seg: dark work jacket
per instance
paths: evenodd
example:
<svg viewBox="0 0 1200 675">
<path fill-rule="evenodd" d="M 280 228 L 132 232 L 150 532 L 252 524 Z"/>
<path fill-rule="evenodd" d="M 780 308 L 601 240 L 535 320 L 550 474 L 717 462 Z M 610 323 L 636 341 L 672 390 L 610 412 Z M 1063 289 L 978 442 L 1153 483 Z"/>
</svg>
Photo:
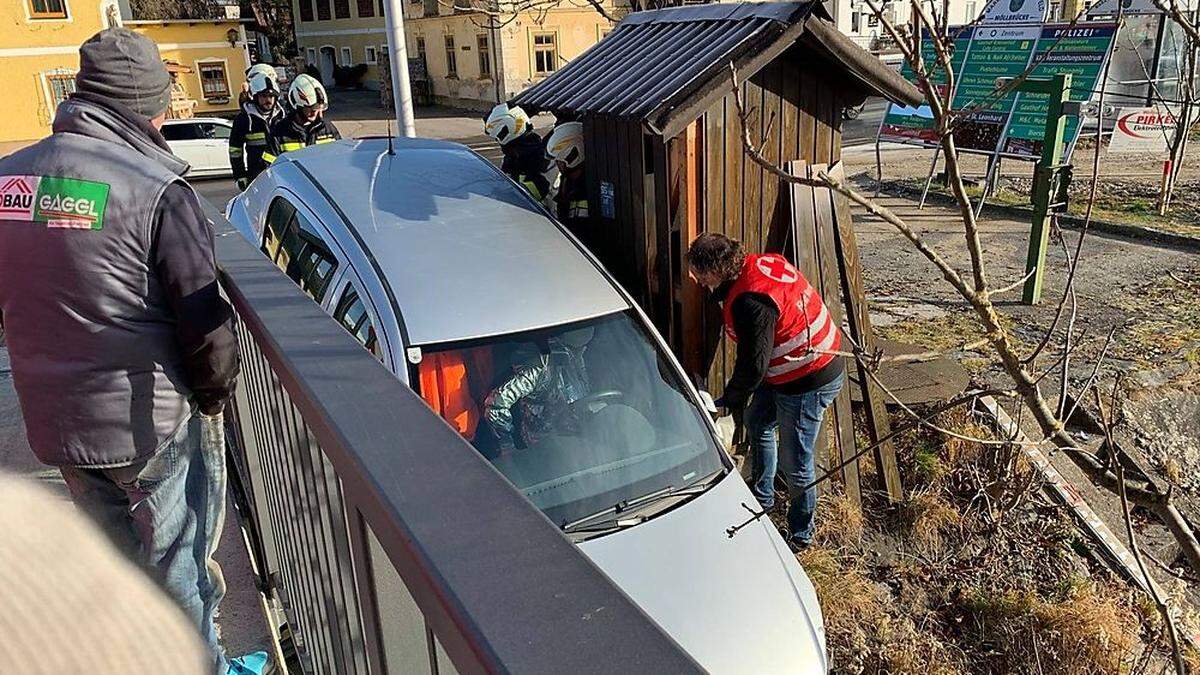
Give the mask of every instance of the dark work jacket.
<svg viewBox="0 0 1200 675">
<path fill-rule="evenodd" d="M 733 371 L 717 404 L 730 409 L 743 409 L 753 392 L 761 386 L 771 386 L 763 383 L 774 345 L 775 324 L 780 314 L 769 297 L 763 294 L 746 292 L 737 297 L 730 309 L 733 316 L 734 330 L 737 336 L 736 358 Z M 803 394 L 834 380 L 843 370 L 842 358 L 838 356 L 823 368 L 810 374 L 774 387 L 774 391 L 787 395 Z M 727 282 L 716 289 L 714 296 L 718 301 L 723 302 L 732 286 L 732 282 Z"/>
<path fill-rule="evenodd" d="M 268 151 L 264 156 L 264 160 L 268 165 L 285 152 L 301 149 L 313 145 L 331 142 L 341 139 L 340 134 L 332 122 L 327 121 L 322 117 L 309 124 L 301 124 L 296 120 L 294 115 L 289 115 L 279 120 L 272 128 L 269 139 Z"/>
<path fill-rule="evenodd" d="M 522 185 L 539 201 L 545 199 L 551 187 L 546 175 L 549 163 L 546 155 L 544 139 L 532 129 L 502 146 L 503 158 L 501 170 Z"/>
<path fill-rule="evenodd" d="M 110 467 L 126 465 L 155 453 L 187 420 L 195 407 L 215 413 L 230 393 L 238 365 L 230 308 L 218 295 L 210 228 L 190 187 L 180 178 L 188 165 L 171 154 L 159 131 L 124 107 L 81 92 L 59 106 L 51 136 L 0 160 L 0 281 L 0 311 L 11 356 L 13 376 L 32 449 L 43 463 L 60 466 Z"/>
<path fill-rule="evenodd" d="M 241 110 L 234 120 L 229 142 L 229 156 L 234 178 L 252 180 L 266 168 L 267 164 L 263 159 L 263 153 L 269 148 L 271 127 L 283 117 L 283 113 L 278 102 L 269 113 L 265 113 L 252 101 L 244 103 Z"/>
</svg>

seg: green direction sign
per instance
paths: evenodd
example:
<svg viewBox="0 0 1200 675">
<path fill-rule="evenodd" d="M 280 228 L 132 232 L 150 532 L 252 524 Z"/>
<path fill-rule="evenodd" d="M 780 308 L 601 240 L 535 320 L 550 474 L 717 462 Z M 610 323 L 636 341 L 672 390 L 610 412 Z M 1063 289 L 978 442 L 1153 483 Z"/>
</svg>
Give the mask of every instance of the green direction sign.
<svg viewBox="0 0 1200 675">
<path fill-rule="evenodd" d="M 1034 60 L 1037 65 L 1029 76 L 1033 79 L 1048 78 L 1054 74 L 1067 73 L 1072 75 L 1070 101 L 1087 102 L 1097 87 L 1098 81 L 1116 35 L 1117 27 L 1115 23 L 1080 24 L 1073 28 L 1068 25 L 1048 25 L 1042 28 Z M 1005 156 L 1040 158 L 1046 122 L 1047 98 L 1046 94 L 1019 93 L 1001 152 Z M 1064 155 L 1068 158 L 1080 131 L 1080 119 L 1076 116 L 1067 116 L 1063 137 L 1066 148 Z"/>
<path fill-rule="evenodd" d="M 878 135 L 882 140 L 934 147 L 938 146 L 938 138 L 933 129 L 932 113 L 928 105 L 911 106 L 894 104 L 889 104 Z M 960 72 L 968 51 L 974 30 L 972 26 L 950 27 L 949 33 L 953 40 L 951 67 L 956 74 Z M 924 61 L 931 70 L 933 83 L 942 88 L 947 81 L 946 72 L 938 66 L 932 40 L 926 32 L 922 40 L 922 53 Z M 901 75 L 914 83 L 917 77 L 906 60 L 901 67 Z"/>
<path fill-rule="evenodd" d="M 1087 101 L 1098 80 L 1116 33 L 1116 23 L 1058 24 L 984 24 L 950 29 L 954 45 L 952 67 L 956 75 L 952 108 L 957 111 L 975 110 L 959 123 L 955 136 L 959 149 L 1031 159 L 1038 159 L 1045 127 L 1046 95 L 1011 92 L 1002 97 L 993 96 L 998 79 L 1019 77 L 1032 64 L 1037 64 L 1029 77 L 1040 78 L 1061 72 L 1070 72 L 1074 77 L 1071 100 Z M 878 132 L 880 140 L 936 147 L 939 141 L 933 129 L 932 113 L 927 105 L 917 107 L 891 104 Z M 1079 130 L 1079 119 L 1069 116 L 1064 138 L 1068 157 Z M 926 64 L 936 63 L 930 37 L 921 41 Z M 916 78 L 907 63 L 900 73 L 913 82 Z M 946 83 L 944 74 L 934 70 L 934 83 Z"/>
</svg>

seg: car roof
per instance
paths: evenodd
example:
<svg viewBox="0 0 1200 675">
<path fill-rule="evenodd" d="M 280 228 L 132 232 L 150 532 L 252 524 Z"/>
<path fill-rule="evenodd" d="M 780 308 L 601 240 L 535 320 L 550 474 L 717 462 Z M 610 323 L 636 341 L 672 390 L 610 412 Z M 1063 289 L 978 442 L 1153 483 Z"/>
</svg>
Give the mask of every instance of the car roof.
<svg viewBox="0 0 1200 675">
<path fill-rule="evenodd" d="M 232 124 L 229 120 L 217 117 L 191 117 L 193 118 L 171 119 L 164 120 L 164 125 L 175 125 L 193 123 L 217 123 Z"/>
<path fill-rule="evenodd" d="M 389 155 L 387 139 L 344 140 L 283 155 L 305 171 L 343 215 L 388 286 L 397 304 L 409 346 L 454 341 L 542 328 L 628 309 L 630 305 L 591 258 L 514 183 L 494 166 L 462 145 L 437 140 L 396 138 L 394 154 Z"/>
</svg>

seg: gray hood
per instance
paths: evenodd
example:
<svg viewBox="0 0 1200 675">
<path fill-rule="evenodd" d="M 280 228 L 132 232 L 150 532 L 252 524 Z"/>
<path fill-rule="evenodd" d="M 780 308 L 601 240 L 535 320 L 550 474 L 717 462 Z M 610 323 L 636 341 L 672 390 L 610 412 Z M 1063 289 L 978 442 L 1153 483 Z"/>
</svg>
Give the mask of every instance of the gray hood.
<svg viewBox="0 0 1200 675">
<path fill-rule="evenodd" d="M 84 92 L 74 94 L 59 106 L 52 127 L 54 133 L 73 133 L 123 145 L 155 161 L 176 175 L 183 176 L 189 167 L 188 163 L 172 154 L 163 136 L 146 120 L 141 118 L 131 111 L 109 101 L 101 101 L 99 97 Z"/>
</svg>

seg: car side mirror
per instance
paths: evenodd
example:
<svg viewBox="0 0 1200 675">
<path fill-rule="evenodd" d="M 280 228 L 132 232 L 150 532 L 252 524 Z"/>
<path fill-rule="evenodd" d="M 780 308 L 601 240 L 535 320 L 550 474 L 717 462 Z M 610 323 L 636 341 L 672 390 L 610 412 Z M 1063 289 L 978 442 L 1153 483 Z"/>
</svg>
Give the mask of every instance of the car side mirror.
<svg viewBox="0 0 1200 675">
<path fill-rule="evenodd" d="M 699 390 L 699 395 L 705 410 L 711 414 L 717 414 L 718 409 L 712 396 L 707 390 Z"/>
</svg>

